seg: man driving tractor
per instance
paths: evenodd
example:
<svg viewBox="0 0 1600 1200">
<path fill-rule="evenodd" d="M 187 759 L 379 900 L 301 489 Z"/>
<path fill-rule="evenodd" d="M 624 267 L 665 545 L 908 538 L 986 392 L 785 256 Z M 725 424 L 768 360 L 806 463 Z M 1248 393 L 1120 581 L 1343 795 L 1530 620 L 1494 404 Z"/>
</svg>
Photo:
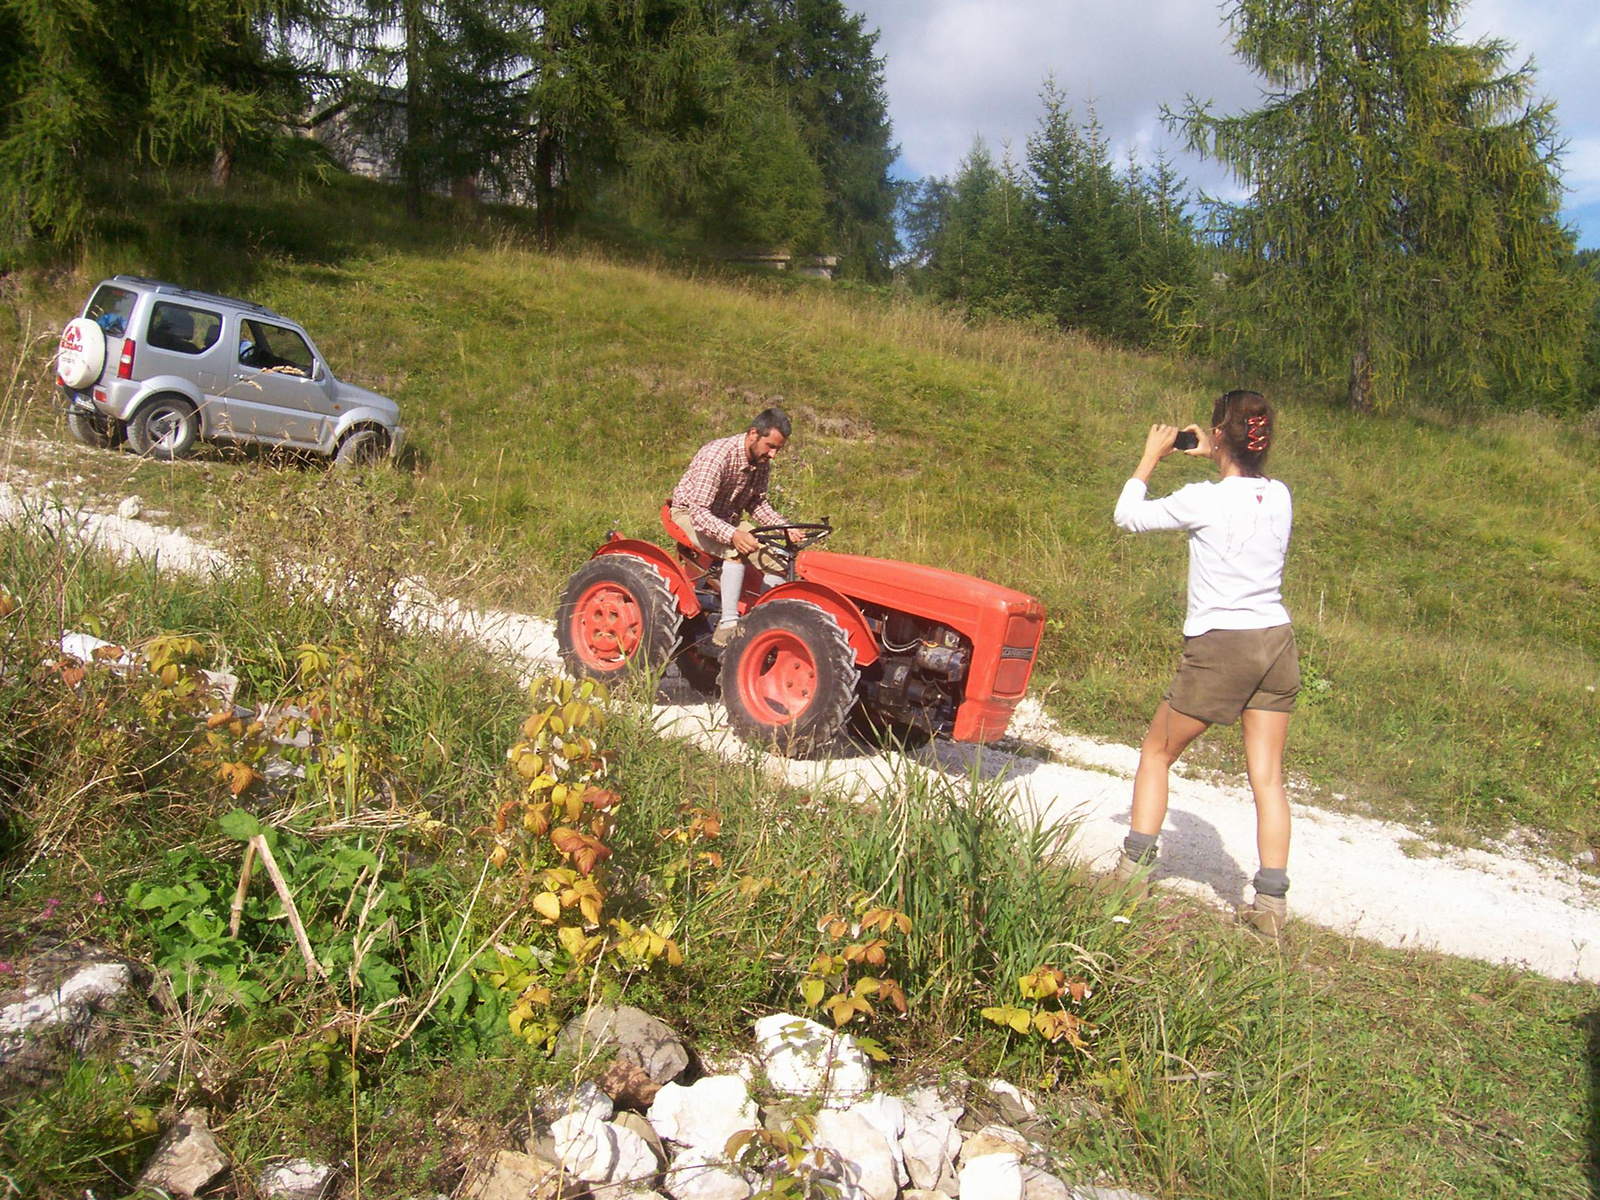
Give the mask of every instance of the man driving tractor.
<svg viewBox="0 0 1600 1200">
<path fill-rule="evenodd" d="M 711 640 L 718 648 L 726 645 L 739 619 L 738 604 L 749 559 L 764 549 L 750 530 L 757 527 L 787 525 L 787 521 L 768 501 L 770 462 L 791 436 L 791 420 L 780 408 L 767 408 L 756 416 L 746 432 L 707 443 L 699 449 L 670 496 L 671 516 L 700 550 L 724 561 L 720 573 L 720 618 Z M 789 530 L 790 541 L 798 541 L 803 535 L 799 530 Z"/>
</svg>

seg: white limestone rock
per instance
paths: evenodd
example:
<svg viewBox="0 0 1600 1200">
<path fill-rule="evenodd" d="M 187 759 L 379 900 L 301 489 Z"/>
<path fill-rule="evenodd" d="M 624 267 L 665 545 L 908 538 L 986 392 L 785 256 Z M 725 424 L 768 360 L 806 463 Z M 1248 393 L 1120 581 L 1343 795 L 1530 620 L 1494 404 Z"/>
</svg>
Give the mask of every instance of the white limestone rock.
<svg viewBox="0 0 1600 1200">
<path fill-rule="evenodd" d="M 719 1152 L 705 1150 L 691 1146 L 680 1153 L 667 1171 L 664 1189 L 673 1200 L 747 1200 L 754 1192 L 748 1179 Z"/>
<path fill-rule="evenodd" d="M 337 1182 L 337 1170 L 333 1165 L 302 1159 L 294 1159 L 270 1164 L 256 1176 L 256 1189 L 265 1200 L 326 1200 L 333 1192 Z"/>
<path fill-rule="evenodd" d="M 896 1159 L 889 1142 L 871 1120 L 855 1109 L 843 1111 L 825 1109 L 817 1114 L 815 1132 L 811 1146 L 823 1156 L 823 1170 L 828 1174 L 860 1188 L 869 1200 L 894 1200 L 900 1191 Z"/>
<path fill-rule="evenodd" d="M 1041 1168 L 1025 1164 L 1023 1168 L 1023 1178 L 1024 1200 L 1073 1200 L 1072 1194 L 1066 1183 L 1055 1175 Z"/>
<path fill-rule="evenodd" d="M 970 1159 L 996 1153 L 1007 1152 L 1015 1153 L 1020 1159 L 1042 1167 L 1047 1161 L 1046 1149 L 1016 1130 L 1001 1125 L 988 1125 L 967 1136 L 963 1142 L 958 1161 L 964 1164 Z"/>
<path fill-rule="evenodd" d="M 1024 1200 L 1024 1177 L 1021 1159 L 1013 1152 L 995 1152 L 984 1154 L 963 1162 L 958 1175 L 959 1193 L 963 1200 Z"/>
<path fill-rule="evenodd" d="M 613 1122 L 607 1126 L 613 1133 L 617 1151 L 616 1161 L 607 1182 L 627 1184 L 637 1187 L 654 1185 L 661 1165 L 655 1147 L 639 1132 L 619 1122 Z"/>
<path fill-rule="evenodd" d="M 617 1130 L 602 1119 L 594 1119 L 592 1109 L 568 1114 L 553 1122 L 551 1129 L 556 1157 L 567 1172 L 586 1182 L 606 1182 L 612 1179 L 618 1163 L 619 1153 Z"/>
<path fill-rule="evenodd" d="M 896 1097 L 880 1094 L 875 1094 L 866 1100 L 851 1107 L 848 1111 L 864 1118 L 882 1135 L 888 1145 L 895 1164 L 896 1181 L 902 1188 L 911 1182 L 903 1155 L 902 1144 L 907 1122 L 907 1113 L 903 1101 Z"/>
<path fill-rule="evenodd" d="M 699 1148 L 720 1155 L 730 1137 L 740 1131 L 759 1128 L 758 1112 L 744 1081 L 736 1076 L 710 1076 L 687 1087 L 674 1083 L 664 1084 L 647 1112 L 650 1123 L 662 1139 L 684 1146 Z"/>
<path fill-rule="evenodd" d="M 212 1183 L 229 1169 L 231 1163 L 208 1129 L 208 1113 L 200 1109 L 189 1109 L 182 1113 L 177 1123 L 165 1135 L 140 1176 L 139 1183 L 142 1188 L 158 1189 L 178 1197 L 192 1197 Z"/>
<path fill-rule="evenodd" d="M 870 1060 L 854 1038 L 803 1017 L 787 1014 L 776 1014 L 756 1021 L 755 1030 L 767 1079 L 777 1091 L 790 1095 L 823 1096 L 828 1105 L 842 1108 L 871 1093 L 872 1075 Z"/>
<path fill-rule="evenodd" d="M 961 1148 L 961 1134 L 956 1125 L 965 1111 L 962 1105 L 945 1099 L 934 1088 L 918 1088 L 907 1094 L 903 1103 L 905 1125 L 900 1147 L 910 1182 L 915 1189 L 937 1190 L 942 1176 L 953 1176 L 955 1161 Z"/>
</svg>

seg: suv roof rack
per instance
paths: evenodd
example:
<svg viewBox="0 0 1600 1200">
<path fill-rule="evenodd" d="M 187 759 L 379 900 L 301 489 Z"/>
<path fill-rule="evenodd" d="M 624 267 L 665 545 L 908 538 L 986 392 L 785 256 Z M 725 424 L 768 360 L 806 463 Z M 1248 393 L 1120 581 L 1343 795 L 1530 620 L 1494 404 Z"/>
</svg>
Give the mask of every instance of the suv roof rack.
<svg viewBox="0 0 1600 1200">
<path fill-rule="evenodd" d="M 173 294 L 200 301 L 225 304 L 254 312 L 290 324 L 295 324 L 269 308 L 257 303 L 221 294 L 192 289 L 166 281 L 129 274 L 118 274 L 113 279 L 129 282 L 167 294 Z"/>
</svg>

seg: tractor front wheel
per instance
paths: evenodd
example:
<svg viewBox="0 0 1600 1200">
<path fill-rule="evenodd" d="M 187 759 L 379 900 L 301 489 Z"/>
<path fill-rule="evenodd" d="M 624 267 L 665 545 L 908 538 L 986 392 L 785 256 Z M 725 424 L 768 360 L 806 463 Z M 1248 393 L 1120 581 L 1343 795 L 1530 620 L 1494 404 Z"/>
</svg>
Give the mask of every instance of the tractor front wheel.
<svg viewBox="0 0 1600 1200">
<path fill-rule="evenodd" d="M 641 560 L 616 553 L 592 558 L 570 577 L 557 610 L 556 633 L 562 658 L 572 675 L 614 683 L 638 674 L 663 669 L 677 646 L 681 615 L 669 585 L 653 567 Z"/>
<path fill-rule="evenodd" d="M 803 600 L 773 600 L 748 612 L 724 652 L 720 676 L 722 694 L 731 727 L 745 740 L 787 755 L 802 755 L 827 745 L 838 735 L 855 700 L 859 675 L 853 651 L 840 624 L 822 608 Z"/>
</svg>

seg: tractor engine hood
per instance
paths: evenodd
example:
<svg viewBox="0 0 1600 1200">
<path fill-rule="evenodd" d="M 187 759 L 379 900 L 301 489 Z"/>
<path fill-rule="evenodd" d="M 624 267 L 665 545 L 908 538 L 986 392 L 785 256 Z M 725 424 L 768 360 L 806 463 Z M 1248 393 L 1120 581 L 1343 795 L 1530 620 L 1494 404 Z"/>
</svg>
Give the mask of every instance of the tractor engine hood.
<svg viewBox="0 0 1600 1200">
<path fill-rule="evenodd" d="M 976 640 L 984 615 L 999 613 L 1021 616 L 1036 614 L 1042 622 L 1043 608 L 1033 596 L 976 577 L 922 565 L 826 551 L 805 551 L 799 555 L 796 567 L 797 577 L 833 588 L 855 600 L 907 612 L 941 622 Z"/>
<path fill-rule="evenodd" d="M 942 624 L 970 638 L 974 653 L 950 736 L 958 742 L 991 742 L 1005 734 L 1013 710 L 1025 692 L 1043 630 L 1046 612 L 1038 600 L 1024 593 L 968 575 L 915 564 L 820 551 L 801 552 L 795 568 L 799 578 L 842 594 L 854 602 L 907 613 Z"/>
</svg>

